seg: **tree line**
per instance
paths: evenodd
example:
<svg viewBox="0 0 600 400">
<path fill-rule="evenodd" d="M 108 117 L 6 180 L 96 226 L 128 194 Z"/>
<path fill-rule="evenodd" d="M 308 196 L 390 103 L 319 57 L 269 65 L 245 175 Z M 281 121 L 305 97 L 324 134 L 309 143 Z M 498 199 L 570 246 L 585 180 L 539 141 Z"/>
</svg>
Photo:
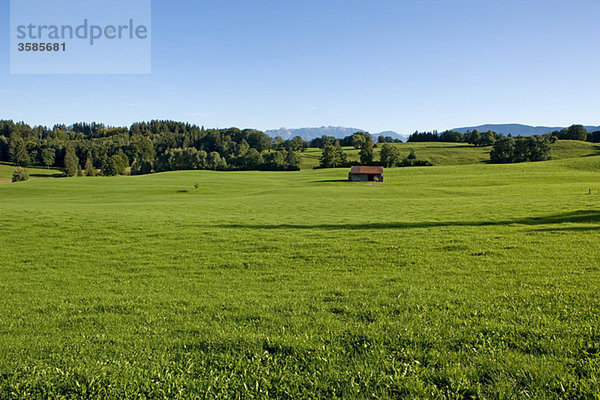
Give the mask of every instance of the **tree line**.
<svg viewBox="0 0 600 400">
<path fill-rule="evenodd" d="M 438 142 L 461 143 L 466 143 L 483 147 L 493 145 L 496 140 L 502 136 L 490 130 L 486 132 L 479 132 L 477 129 L 464 134 L 457 131 L 445 131 L 439 134 L 437 131 L 427 132 L 419 132 L 417 131 L 409 136 L 407 142 Z"/>
<path fill-rule="evenodd" d="M 351 146 L 358 150 L 366 142 L 373 142 L 373 135 L 367 132 L 357 132 L 341 139 L 331 136 L 326 136 L 326 135 L 312 139 L 311 141 L 306 143 L 308 147 L 324 149 L 327 145 L 335 145 L 338 141 L 341 147 Z M 379 135 L 378 138 L 377 143 L 383 144 L 384 143 L 402 143 L 402 140 L 388 136 Z"/>
<path fill-rule="evenodd" d="M 477 146 L 488 146 L 493 145 L 495 141 L 504 136 L 490 130 L 486 132 L 480 132 L 476 130 L 463 133 L 456 131 L 446 131 L 439 133 L 437 131 L 427 132 L 415 132 L 409 136 L 407 142 L 439 142 L 462 143 L 468 143 Z M 600 131 L 588 132 L 583 125 L 571 125 L 570 127 L 555 131 L 549 133 L 541 136 L 545 137 L 552 142 L 556 140 L 575 140 L 592 142 L 596 143 L 600 143 Z M 513 137 L 509 133 L 507 137 Z"/>
<path fill-rule="evenodd" d="M 237 170 L 299 170 L 300 158 L 298 153 L 307 147 L 308 143 L 298 136 L 287 141 L 280 138 L 273 139 L 263 132 L 252 129 L 208 129 L 187 123 L 171 121 L 155 121 L 135 123 L 129 127 L 109 127 L 99 123 L 76 123 L 69 126 L 58 124 L 51 128 L 43 126 L 31 126 L 25 123 L 2 120 L 0 124 L 0 161 L 8 161 L 20 166 L 39 166 L 63 168 L 67 176 L 84 175 L 115 175 L 124 174 L 129 166 L 132 174 L 144 174 L 153 172 L 188 169 Z"/>
</svg>

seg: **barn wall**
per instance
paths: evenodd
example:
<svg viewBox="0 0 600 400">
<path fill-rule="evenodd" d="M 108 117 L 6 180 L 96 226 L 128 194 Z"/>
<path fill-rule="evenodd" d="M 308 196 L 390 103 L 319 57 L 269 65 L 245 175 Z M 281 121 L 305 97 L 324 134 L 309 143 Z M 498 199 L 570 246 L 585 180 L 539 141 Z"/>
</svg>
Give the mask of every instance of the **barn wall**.
<svg viewBox="0 0 600 400">
<path fill-rule="evenodd" d="M 350 173 L 349 176 L 349 180 L 352 181 L 356 181 L 367 182 L 368 180 L 368 175 L 366 174 L 354 174 Z"/>
<path fill-rule="evenodd" d="M 355 174 L 349 173 L 349 181 L 369 182 L 369 174 Z M 383 182 L 383 175 L 374 175 L 374 181 L 379 182 Z"/>
</svg>

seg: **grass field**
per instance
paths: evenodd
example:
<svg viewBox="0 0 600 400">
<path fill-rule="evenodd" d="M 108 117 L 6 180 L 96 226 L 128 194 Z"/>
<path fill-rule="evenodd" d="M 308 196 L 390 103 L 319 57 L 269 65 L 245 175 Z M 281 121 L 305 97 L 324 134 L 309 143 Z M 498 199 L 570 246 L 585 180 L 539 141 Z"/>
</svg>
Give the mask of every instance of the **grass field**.
<svg viewBox="0 0 600 400">
<path fill-rule="evenodd" d="M 133 177 L 40 179 L 0 186 L 0 398 L 264 398 L 398 398 L 600 398 L 600 156 L 497 166 L 484 164 L 386 169 L 385 184 L 345 183 L 347 169 L 288 172 L 231 172 L 185 171 Z"/>
<path fill-rule="evenodd" d="M 467 144 L 457 143 L 419 142 L 413 143 L 403 143 L 393 144 L 400 148 L 404 157 L 408 156 L 411 149 L 415 150 L 418 159 L 426 160 L 437 166 L 452 165 L 464 165 L 469 164 L 484 163 L 489 161 L 489 153 L 492 147 L 475 147 Z M 587 142 L 566 140 L 562 140 L 552 144 L 552 153 L 553 159 L 560 159 L 596 155 L 600 155 L 600 145 Z M 302 155 L 301 169 L 309 169 L 319 165 L 319 160 L 322 150 L 317 148 L 308 148 Z M 359 161 L 359 151 L 351 147 L 344 148 L 349 160 Z M 374 149 L 375 159 L 378 161 L 381 145 Z"/>
</svg>

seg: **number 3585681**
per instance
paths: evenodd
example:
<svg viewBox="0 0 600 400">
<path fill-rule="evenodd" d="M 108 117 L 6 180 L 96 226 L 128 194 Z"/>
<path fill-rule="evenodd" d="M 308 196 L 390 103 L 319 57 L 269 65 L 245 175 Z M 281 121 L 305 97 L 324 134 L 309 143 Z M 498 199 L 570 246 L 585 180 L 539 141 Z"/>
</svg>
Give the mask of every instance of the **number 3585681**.
<svg viewBox="0 0 600 400">
<path fill-rule="evenodd" d="M 32 51 L 37 52 L 52 51 L 56 52 L 61 51 L 66 51 L 66 43 L 18 43 L 18 51 L 23 51 L 28 52 Z"/>
</svg>

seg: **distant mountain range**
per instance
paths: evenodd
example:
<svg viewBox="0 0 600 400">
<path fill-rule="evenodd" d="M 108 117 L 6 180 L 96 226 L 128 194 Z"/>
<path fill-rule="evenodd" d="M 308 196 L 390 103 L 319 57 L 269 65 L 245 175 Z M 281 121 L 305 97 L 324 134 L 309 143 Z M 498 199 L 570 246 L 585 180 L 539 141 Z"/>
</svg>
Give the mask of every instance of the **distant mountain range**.
<svg viewBox="0 0 600 400">
<path fill-rule="evenodd" d="M 464 133 L 475 130 L 482 131 L 486 131 L 490 130 L 500 134 L 516 136 L 524 136 L 541 135 L 566 128 L 564 127 L 533 126 L 520 124 L 486 124 L 477 126 L 456 128 L 452 129 L 452 130 Z M 584 126 L 588 132 L 600 131 L 600 126 Z"/>
<path fill-rule="evenodd" d="M 274 130 L 268 130 L 264 132 L 271 137 L 279 136 L 286 140 L 294 137 L 299 136 L 308 141 L 321 136 L 332 136 L 340 139 L 351 135 L 357 132 L 367 132 L 363 129 L 343 127 L 339 126 L 324 126 L 320 127 L 313 127 L 293 129 L 282 128 Z M 474 130 L 482 131 L 484 132 L 490 130 L 503 135 L 524 136 L 541 135 L 565 128 L 565 127 L 534 126 L 519 124 L 485 124 L 483 125 L 450 129 L 456 131 L 463 133 Z M 400 134 L 394 131 L 382 131 L 384 132 L 371 133 L 376 140 L 378 136 L 389 136 L 395 139 L 408 140 L 409 134 Z M 584 126 L 588 132 L 600 131 L 600 126 Z"/>
<path fill-rule="evenodd" d="M 271 137 L 275 137 L 279 136 L 286 140 L 294 137 L 299 136 L 308 141 L 325 135 L 328 136 L 332 136 L 340 139 L 351 135 L 357 132 L 367 132 L 366 130 L 362 129 L 337 126 L 324 126 L 320 127 L 304 128 L 292 129 L 282 128 L 275 130 L 268 130 L 264 132 Z M 385 132 L 374 133 L 370 133 L 376 138 L 381 135 L 384 136 L 389 136 L 396 139 L 406 140 L 409 135 L 402 135 L 392 131 L 383 131 Z"/>
</svg>

